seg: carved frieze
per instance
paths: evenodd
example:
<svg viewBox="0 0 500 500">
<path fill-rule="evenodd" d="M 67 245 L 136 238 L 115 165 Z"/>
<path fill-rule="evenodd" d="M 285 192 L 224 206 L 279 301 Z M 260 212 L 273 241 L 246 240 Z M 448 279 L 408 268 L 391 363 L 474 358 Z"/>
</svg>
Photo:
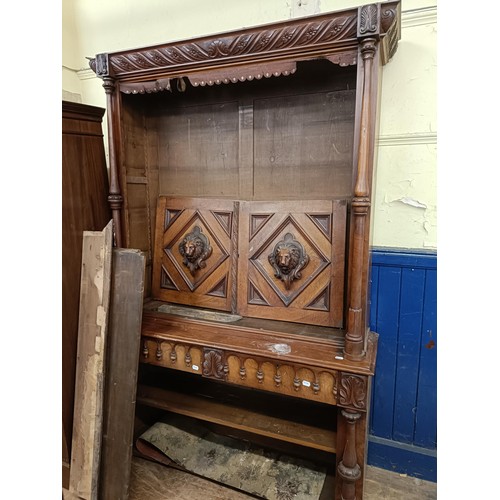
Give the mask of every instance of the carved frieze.
<svg viewBox="0 0 500 500">
<path fill-rule="evenodd" d="M 198 372 L 201 361 L 201 348 L 194 347 L 194 357 L 192 353 L 193 346 L 186 344 L 181 344 L 160 339 L 154 338 L 142 337 L 141 362 L 164 366 L 170 368 L 193 372 Z M 154 352 L 154 356 L 150 356 L 150 349 Z"/>
<path fill-rule="evenodd" d="M 278 362 L 267 358 L 255 356 L 245 356 L 234 353 L 226 354 L 227 365 L 231 367 L 232 374 L 225 380 L 236 384 L 303 398 L 321 401 L 331 404 L 335 404 L 337 397 L 337 372 L 285 362 Z"/>
<path fill-rule="evenodd" d="M 141 71 L 211 62 L 221 59 L 249 57 L 261 54 L 269 54 L 294 49 L 306 49 L 310 46 L 356 38 L 357 17 L 354 12 L 315 21 L 290 23 L 272 28 L 225 36 L 217 38 L 141 50 L 130 53 L 109 56 L 109 64 L 115 75 Z M 100 63 L 91 61 L 90 67 L 98 69 Z M 96 72 L 98 76 L 105 74 Z"/>
</svg>

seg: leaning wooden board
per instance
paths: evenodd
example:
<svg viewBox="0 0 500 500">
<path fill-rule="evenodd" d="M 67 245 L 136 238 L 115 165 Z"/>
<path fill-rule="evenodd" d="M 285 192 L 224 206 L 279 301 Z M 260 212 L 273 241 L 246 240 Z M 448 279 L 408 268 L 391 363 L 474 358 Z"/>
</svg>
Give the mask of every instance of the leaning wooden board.
<svg viewBox="0 0 500 500">
<path fill-rule="evenodd" d="M 72 495 L 85 500 L 94 500 L 98 498 L 98 484 L 102 427 L 103 393 L 105 354 L 110 296 L 112 249 L 112 222 L 110 222 L 102 232 L 87 231 L 83 232 L 82 259 L 76 373 L 75 400 L 69 491 Z"/>
<path fill-rule="evenodd" d="M 99 486 L 99 500 L 124 500 L 128 498 L 129 479 L 131 466 L 137 381 L 139 358 L 145 274 L 145 256 L 141 251 L 129 249 L 114 249 L 113 254 L 113 263 L 111 300 L 108 332 L 102 448 Z"/>
</svg>

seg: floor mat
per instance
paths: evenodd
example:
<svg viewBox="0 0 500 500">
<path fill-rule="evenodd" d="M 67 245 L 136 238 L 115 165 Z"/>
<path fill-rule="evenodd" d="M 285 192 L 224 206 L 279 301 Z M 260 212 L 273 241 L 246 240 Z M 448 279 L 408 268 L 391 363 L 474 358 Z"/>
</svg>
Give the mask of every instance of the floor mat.
<svg viewBox="0 0 500 500">
<path fill-rule="evenodd" d="M 196 474 L 268 500 L 319 500 L 326 475 L 325 469 L 310 462 L 257 447 L 248 442 L 213 433 L 196 421 L 173 415 L 167 420 L 155 424 L 140 436 L 141 452 L 147 455 L 150 446 L 151 458 L 166 463 L 172 461 L 179 466 Z"/>
</svg>

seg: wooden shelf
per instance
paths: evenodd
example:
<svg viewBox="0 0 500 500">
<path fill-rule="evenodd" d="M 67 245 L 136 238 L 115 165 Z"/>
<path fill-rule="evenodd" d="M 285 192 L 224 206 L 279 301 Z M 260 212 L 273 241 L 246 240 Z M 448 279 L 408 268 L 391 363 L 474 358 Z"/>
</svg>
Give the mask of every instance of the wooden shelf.
<svg viewBox="0 0 500 500">
<path fill-rule="evenodd" d="M 137 402 L 142 404 L 209 422 L 267 437 L 335 454 L 336 432 L 308 425 L 279 418 L 243 408 L 220 403 L 206 397 L 178 393 L 173 391 L 142 385 L 138 385 Z"/>
</svg>

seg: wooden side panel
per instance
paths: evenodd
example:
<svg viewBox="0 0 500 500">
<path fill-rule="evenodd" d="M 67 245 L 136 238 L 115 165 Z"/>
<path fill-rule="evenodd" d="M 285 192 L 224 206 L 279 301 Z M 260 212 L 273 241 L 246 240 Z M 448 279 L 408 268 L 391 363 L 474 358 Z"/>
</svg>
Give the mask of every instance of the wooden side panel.
<svg viewBox="0 0 500 500">
<path fill-rule="evenodd" d="M 101 468 L 100 477 L 100 499 L 105 500 L 127 499 L 133 444 L 136 388 L 137 384 L 144 285 L 145 255 L 137 250 L 123 249 L 115 249 L 113 254 L 112 292 L 111 297 L 106 380 Z"/>
<path fill-rule="evenodd" d="M 172 198 L 160 197 L 158 202 L 153 277 L 153 297 L 161 300 L 194 306 L 230 311 L 235 308 L 235 289 L 233 285 L 236 275 L 237 242 L 232 239 L 237 222 L 235 212 L 236 204 L 229 200 L 213 200 L 189 198 Z"/>
<path fill-rule="evenodd" d="M 110 294 L 112 249 L 112 222 L 110 222 L 103 232 L 84 232 L 83 239 L 80 306 L 75 392 L 75 404 L 70 479 L 70 492 L 83 500 L 96 500 L 98 496 L 98 482 L 101 453 L 102 421 L 104 386 L 104 371 Z"/>
<path fill-rule="evenodd" d="M 342 322 L 346 206 L 344 202 L 311 200 L 298 202 L 242 202 L 240 207 L 239 252 L 240 258 L 238 266 L 238 310 L 240 315 L 261 318 L 340 327 Z"/>
</svg>

